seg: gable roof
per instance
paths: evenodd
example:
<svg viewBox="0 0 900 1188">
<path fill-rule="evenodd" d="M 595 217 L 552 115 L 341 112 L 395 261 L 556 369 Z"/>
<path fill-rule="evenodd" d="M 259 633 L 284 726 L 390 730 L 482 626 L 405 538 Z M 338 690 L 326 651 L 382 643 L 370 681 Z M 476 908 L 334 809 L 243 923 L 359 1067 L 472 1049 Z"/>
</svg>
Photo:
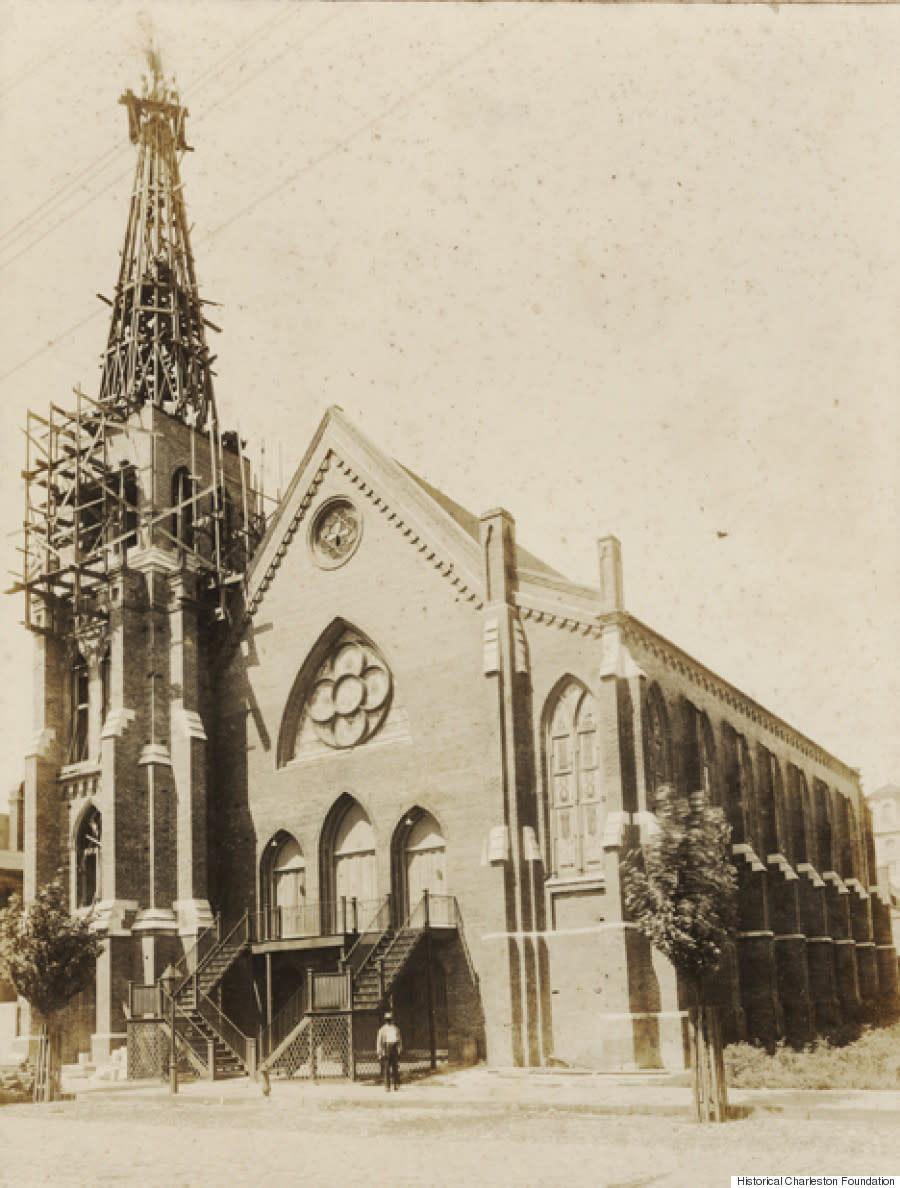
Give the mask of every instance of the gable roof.
<svg viewBox="0 0 900 1188">
<path fill-rule="evenodd" d="M 292 540 L 312 504 L 325 471 L 332 465 L 343 471 L 365 497 L 389 517 L 390 521 L 463 596 L 480 608 L 484 597 L 479 518 L 403 465 L 388 457 L 348 420 L 339 406 L 328 407 L 285 493 L 252 557 L 246 576 L 244 620 L 256 612 Z M 526 550 L 516 545 L 516 560 L 521 576 L 590 598 L 596 593 L 574 584 Z"/>
<path fill-rule="evenodd" d="M 480 520 L 476 515 L 433 486 L 402 463 L 396 463 L 449 515 L 478 543 L 480 540 Z M 516 543 L 516 560 L 518 568 L 524 569 L 566 580 L 561 574 Z"/>
</svg>

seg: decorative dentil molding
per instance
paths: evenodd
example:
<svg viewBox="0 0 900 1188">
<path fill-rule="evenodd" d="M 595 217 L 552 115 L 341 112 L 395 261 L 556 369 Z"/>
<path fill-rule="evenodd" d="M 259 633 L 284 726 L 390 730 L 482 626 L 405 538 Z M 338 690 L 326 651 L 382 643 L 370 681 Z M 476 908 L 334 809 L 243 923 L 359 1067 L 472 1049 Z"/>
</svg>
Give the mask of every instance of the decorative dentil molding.
<svg viewBox="0 0 900 1188">
<path fill-rule="evenodd" d="M 333 448 L 328 448 L 292 517 L 284 528 L 278 545 L 261 578 L 253 586 L 244 617 L 242 627 L 256 614 L 281 565 L 294 538 L 307 516 L 325 477 L 331 466 L 342 473 L 354 486 L 433 567 L 442 576 L 448 580 L 459 596 L 478 610 L 482 609 L 483 602 L 479 593 L 471 588 L 456 571 L 452 560 L 447 560 L 411 525 L 356 471 L 336 454 Z"/>
</svg>

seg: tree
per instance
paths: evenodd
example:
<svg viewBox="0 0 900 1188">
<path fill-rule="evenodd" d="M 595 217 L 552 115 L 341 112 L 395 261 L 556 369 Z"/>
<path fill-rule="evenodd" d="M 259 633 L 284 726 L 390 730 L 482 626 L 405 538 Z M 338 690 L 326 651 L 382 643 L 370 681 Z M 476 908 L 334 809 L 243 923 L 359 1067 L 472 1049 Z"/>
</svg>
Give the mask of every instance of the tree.
<svg viewBox="0 0 900 1188">
<path fill-rule="evenodd" d="M 35 1089 L 35 1100 L 53 1100 L 59 1093 L 59 1042 L 58 1013 L 74 995 L 86 987 L 94 975 L 96 960 L 102 949 L 102 942 L 91 929 L 91 918 L 69 914 L 62 882 L 58 879 L 42 887 L 33 902 L 25 904 L 17 894 L 12 896 L 7 907 L 0 912 L 0 971 L 12 984 L 17 992 L 41 1017 L 41 1038 Z"/>
<path fill-rule="evenodd" d="M 623 900 L 630 919 L 660 952 L 668 957 L 690 995 L 691 1046 L 696 1110 L 699 1120 L 724 1120 L 727 1111 L 721 1041 L 716 1010 L 709 1002 L 711 978 L 737 925 L 737 875 L 731 860 L 731 830 L 721 810 L 708 804 L 703 793 L 679 799 L 666 787 L 659 791 L 655 818 L 656 828 L 640 849 L 627 854 L 623 867 Z"/>
</svg>

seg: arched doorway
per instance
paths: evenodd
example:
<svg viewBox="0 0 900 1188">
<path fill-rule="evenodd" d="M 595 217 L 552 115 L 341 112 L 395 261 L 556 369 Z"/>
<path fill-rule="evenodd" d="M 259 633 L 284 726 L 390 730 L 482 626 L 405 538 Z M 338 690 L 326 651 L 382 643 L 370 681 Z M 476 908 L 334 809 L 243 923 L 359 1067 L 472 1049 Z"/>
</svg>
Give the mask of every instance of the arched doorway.
<svg viewBox="0 0 900 1188">
<path fill-rule="evenodd" d="M 446 874 L 446 844 L 440 825 L 431 814 L 419 807 L 408 812 L 395 832 L 392 857 L 395 912 L 397 923 L 402 923 L 418 905 L 427 891 L 431 899 L 431 924 L 452 923 L 442 918 L 448 909 L 448 888 Z"/>
<path fill-rule="evenodd" d="M 309 933 L 306 917 L 306 862 L 299 844 L 293 836 L 286 832 L 279 832 L 269 843 L 262 870 L 263 894 L 267 914 L 266 925 L 267 936 L 271 939 L 302 936 Z"/>
<path fill-rule="evenodd" d="M 377 893 L 377 878 L 374 829 L 365 811 L 357 801 L 348 798 L 346 807 L 337 823 L 326 864 L 330 869 L 333 908 L 332 917 L 336 931 L 364 927 L 376 909 Z"/>
</svg>

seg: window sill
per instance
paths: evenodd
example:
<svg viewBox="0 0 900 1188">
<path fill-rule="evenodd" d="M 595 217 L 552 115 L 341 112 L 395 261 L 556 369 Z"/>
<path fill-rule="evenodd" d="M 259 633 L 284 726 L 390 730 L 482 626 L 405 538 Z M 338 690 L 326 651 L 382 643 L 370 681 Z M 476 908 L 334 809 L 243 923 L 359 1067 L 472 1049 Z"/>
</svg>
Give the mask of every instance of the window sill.
<svg viewBox="0 0 900 1188">
<path fill-rule="evenodd" d="M 590 875 L 576 875 L 564 877 L 556 876 L 545 880 L 545 889 L 550 895 L 561 892 L 586 891 L 596 890 L 605 892 L 605 879 L 603 875 L 592 874 Z"/>
</svg>

